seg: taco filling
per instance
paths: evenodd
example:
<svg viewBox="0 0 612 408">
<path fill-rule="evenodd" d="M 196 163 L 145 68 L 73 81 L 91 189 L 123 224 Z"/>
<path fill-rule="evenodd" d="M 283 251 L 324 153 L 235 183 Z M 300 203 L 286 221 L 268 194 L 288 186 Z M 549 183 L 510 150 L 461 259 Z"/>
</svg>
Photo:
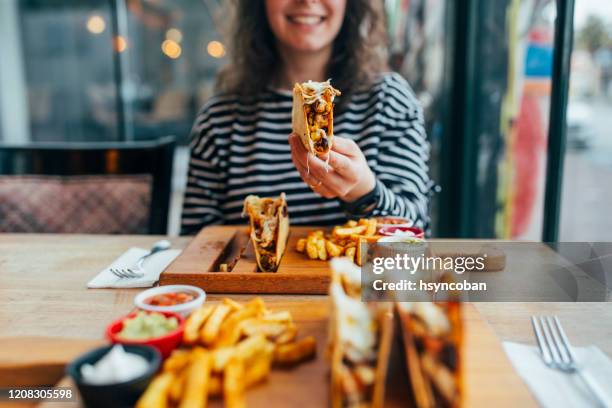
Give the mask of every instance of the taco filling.
<svg viewBox="0 0 612 408">
<path fill-rule="evenodd" d="M 309 81 L 296 86 L 300 86 L 303 99 L 303 108 L 306 119 L 307 134 L 310 139 L 314 153 L 319 155 L 327 153 L 330 150 L 333 133 L 333 101 L 336 95 L 340 95 L 340 91 L 332 87 L 329 80 L 325 82 L 315 82 Z"/>
</svg>

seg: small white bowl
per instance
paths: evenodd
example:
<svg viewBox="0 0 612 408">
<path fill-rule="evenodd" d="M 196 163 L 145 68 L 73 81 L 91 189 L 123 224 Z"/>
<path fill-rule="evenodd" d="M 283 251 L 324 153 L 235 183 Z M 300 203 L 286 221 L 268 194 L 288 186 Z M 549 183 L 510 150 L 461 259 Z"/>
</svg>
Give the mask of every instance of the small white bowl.
<svg viewBox="0 0 612 408">
<path fill-rule="evenodd" d="M 189 285 L 168 285 L 151 288 L 140 293 L 134 297 L 134 304 L 137 308 L 148 311 L 159 312 L 174 312 L 186 317 L 194 310 L 202 306 L 206 298 L 206 294 L 205 291 L 197 287 Z M 193 300 L 185 303 L 169 306 L 156 306 L 145 303 L 145 300 L 153 296 L 172 292 L 190 292 L 195 294 L 197 296 Z"/>
</svg>

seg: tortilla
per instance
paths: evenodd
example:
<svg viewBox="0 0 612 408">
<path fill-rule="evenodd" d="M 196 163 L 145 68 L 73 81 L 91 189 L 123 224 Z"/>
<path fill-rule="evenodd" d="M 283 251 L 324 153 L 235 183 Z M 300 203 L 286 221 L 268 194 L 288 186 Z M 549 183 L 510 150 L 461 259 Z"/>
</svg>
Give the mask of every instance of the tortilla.
<svg viewBox="0 0 612 408">
<path fill-rule="evenodd" d="M 359 268 L 347 258 L 336 258 L 331 262 L 332 274 L 332 282 L 330 288 L 330 296 L 332 304 L 332 314 L 330 320 L 330 341 L 329 348 L 331 359 L 331 407 L 336 408 L 352 407 L 359 408 L 367 407 L 374 408 L 381 408 L 385 406 L 385 385 L 394 327 L 392 305 L 381 302 L 362 302 L 359 290 L 361 285 Z"/>
<path fill-rule="evenodd" d="M 283 193 L 277 198 L 263 198 L 253 195 L 247 196 L 244 202 L 243 214 L 248 214 L 250 221 L 250 237 L 254 247 L 257 263 L 260 271 L 265 272 L 275 272 L 277 269 L 285 250 L 289 234 L 289 222 L 288 209 L 285 194 Z"/>
<path fill-rule="evenodd" d="M 409 375 L 413 401 L 414 406 L 421 408 L 437 406 L 451 407 L 458 407 L 462 405 L 463 388 L 462 367 L 462 334 L 461 303 L 452 301 L 435 303 L 424 302 L 404 303 L 397 303 L 397 309 L 400 320 L 407 367 Z"/>
<path fill-rule="evenodd" d="M 293 132 L 299 135 L 300 139 L 307 150 L 317 156 L 323 155 L 327 153 L 331 150 L 333 138 L 333 103 L 335 96 L 342 94 L 338 90 L 332 87 L 329 80 L 322 82 L 315 82 L 309 81 L 301 84 L 295 83 L 293 90 L 292 125 Z"/>
</svg>

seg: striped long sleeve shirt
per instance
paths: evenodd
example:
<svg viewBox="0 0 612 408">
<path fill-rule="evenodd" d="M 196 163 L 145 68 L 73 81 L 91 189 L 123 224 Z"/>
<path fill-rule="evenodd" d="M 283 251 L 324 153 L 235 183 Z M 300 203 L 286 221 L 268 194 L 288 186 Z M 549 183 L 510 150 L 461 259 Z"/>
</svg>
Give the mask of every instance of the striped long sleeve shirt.
<svg viewBox="0 0 612 408">
<path fill-rule="evenodd" d="M 188 175 L 182 218 L 182 234 L 192 234 L 208 224 L 237 224 L 246 222 L 240 217 L 246 195 L 277 196 L 282 192 L 286 193 L 291 223 L 320 225 L 339 224 L 347 220 L 338 200 L 321 198 L 303 182 L 291 159 L 288 136 L 291 132 L 292 91 L 269 89 L 247 104 L 234 95 L 226 94 L 212 97 L 201 109 L 193 126 Z M 424 128 L 422 109 L 408 84 L 398 73 L 387 73 L 379 76 L 369 88 L 353 94 L 345 109 L 334 117 L 334 135 L 353 139 L 361 149 L 376 178 L 381 194 L 372 216 L 401 216 L 411 219 L 418 227 L 427 228 L 429 223 L 428 206 L 429 191 L 432 183 L 428 172 L 429 146 Z"/>
</svg>

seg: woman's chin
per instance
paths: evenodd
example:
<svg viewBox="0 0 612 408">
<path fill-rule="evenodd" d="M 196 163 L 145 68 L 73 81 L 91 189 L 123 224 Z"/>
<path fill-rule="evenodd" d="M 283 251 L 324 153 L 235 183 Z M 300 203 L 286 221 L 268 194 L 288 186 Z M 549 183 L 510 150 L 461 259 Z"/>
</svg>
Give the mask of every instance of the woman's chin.
<svg viewBox="0 0 612 408">
<path fill-rule="evenodd" d="M 317 53 L 325 51 L 331 47 L 331 42 L 322 42 L 320 38 L 311 38 L 303 37 L 298 40 L 287 42 L 284 43 L 285 47 L 290 50 L 295 52 L 306 53 Z"/>
</svg>

